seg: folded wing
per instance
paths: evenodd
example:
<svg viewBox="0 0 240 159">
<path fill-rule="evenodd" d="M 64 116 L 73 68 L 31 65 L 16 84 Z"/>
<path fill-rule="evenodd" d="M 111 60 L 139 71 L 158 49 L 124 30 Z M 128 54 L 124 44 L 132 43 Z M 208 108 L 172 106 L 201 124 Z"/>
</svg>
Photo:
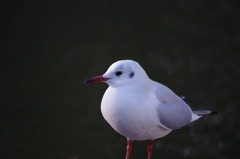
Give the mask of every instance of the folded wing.
<svg viewBox="0 0 240 159">
<path fill-rule="evenodd" d="M 160 122 L 166 127 L 173 130 L 176 129 L 178 129 L 190 123 L 192 119 L 192 111 L 191 109 L 186 102 L 179 97 L 171 90 L 167 87 L 159 83 L 155 82 L 154 81 L 155 87 L 155 94 L 159 102 L 159 103 L 156 109 L 159 117 Z"/>
</svg>

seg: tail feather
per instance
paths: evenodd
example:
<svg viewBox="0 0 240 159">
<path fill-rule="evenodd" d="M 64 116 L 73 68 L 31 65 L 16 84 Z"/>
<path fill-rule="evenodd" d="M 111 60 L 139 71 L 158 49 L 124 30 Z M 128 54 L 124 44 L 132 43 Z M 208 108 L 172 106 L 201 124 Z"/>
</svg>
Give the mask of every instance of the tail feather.
<svg viewBox="0 0 240 159">
<path fill-rule="evenodd" d="M 214 114 L 218 114 L 219 113 L 214 111 L 208 110 L 194 110 L 192 111 L 193 115 L 192 113 L 192 118 L 191 122 L 192 122 L 199 119 L 199 118 L 203 116 L 200 115 Z M 190 107 L 190 102 L 189 101 L 186 97 L 182 96 L 181 95 L 182 100 L 186 102 L 185 103 L 189 105 Z"/>
<path fill-rule="evenodd" d="M 208 110 L 196 110 L 192 111 L 194 113 L 192 114 L 201 115 L 213 114 L 217 114 L 219 113 L 214 111 Z"/>
<path fill-rule="evenodd" d="M 192 122 L 199 119 L 201 116 L 194 114 L 192 114 L 192 118 L 191 122 Z"/>
<path fill-rule="evenodd" d="M 208 110 L 196 110 L 192 111 L 193 115 L 192 113 L 192 118 L 191 122 L 192 122 L 200 118 L 201 117 L 203 117 L 201 115 L 213 114 L 217 114 L 219 113 L 214 111 Z"/>
</svg>

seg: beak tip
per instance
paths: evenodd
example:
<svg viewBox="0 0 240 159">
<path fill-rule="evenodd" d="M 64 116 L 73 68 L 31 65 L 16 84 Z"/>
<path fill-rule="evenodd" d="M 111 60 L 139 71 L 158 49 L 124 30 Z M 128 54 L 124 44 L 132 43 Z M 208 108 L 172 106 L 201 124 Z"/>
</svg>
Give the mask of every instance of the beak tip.
<svg viewBox="0 0 240 159">
<path fill-rule="evenodd" d="M 89 83 L 90 83 L 90 79 L 88 79 L 84 81 L 84 84 Z"/>
</svg>

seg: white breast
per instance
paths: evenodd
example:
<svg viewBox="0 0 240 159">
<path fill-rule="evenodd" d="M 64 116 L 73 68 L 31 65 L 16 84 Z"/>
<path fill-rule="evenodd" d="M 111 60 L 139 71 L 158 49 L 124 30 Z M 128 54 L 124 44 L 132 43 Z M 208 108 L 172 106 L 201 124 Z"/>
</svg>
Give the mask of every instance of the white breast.
<svg viewBox="0 0 240 159">
<path fill-rule="evenodd" d="M 168 134 L 171 130 L 163 128 L 160 122 L 157 114 L 156 107 L 158 104 L 155 96 L 151 93 L 147 93 L 141 94 L 140 91 L 131 90 L 123 88 L 117 88 L 119 89 L 109 87 L 106 91 L 103 97 L 101 105 L 101 109 L 103 116 L 108 123 L 118 132 L 124 136 L 132 140 L 151 140 L 162 137 Z"/>
</svg>

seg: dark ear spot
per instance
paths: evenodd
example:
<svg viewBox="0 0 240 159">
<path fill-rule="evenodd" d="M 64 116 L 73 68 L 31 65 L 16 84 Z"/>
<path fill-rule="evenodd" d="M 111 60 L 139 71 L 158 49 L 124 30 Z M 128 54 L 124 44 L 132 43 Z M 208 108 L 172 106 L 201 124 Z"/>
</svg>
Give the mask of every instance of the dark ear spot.
<svg viewBox="0 0 240 159">
<path fill-rule="evenodd" d="M 134 72 L 131 72 L 129 76 L 131 79 L 134 75 Z"/>
</svg>

